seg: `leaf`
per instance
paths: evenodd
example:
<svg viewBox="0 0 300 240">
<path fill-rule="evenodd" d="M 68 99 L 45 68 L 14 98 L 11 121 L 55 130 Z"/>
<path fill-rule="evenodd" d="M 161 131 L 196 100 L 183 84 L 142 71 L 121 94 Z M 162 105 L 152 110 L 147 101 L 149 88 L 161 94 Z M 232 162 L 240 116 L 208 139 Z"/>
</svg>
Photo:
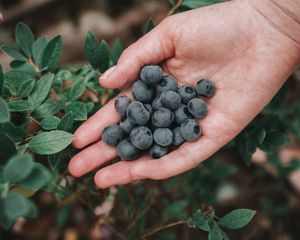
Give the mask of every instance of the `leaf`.
<svg viewBox="0 0 300 240">
<path fill-rule="evenodd" d="M 3 44 L 1 47 L 1 50 L 7 55 L 17 60 L 22 61 L 27 61 L 26 57 L 20 52 L 16 49 Z"/>
<path fill-rule="evenodd" d="M 209 225 L 203 214 L 200 210 L 197 210 L 193 215 L 192 217 L 188 219 L 188 227 L 192 228 L 196 228 L 205 231 L 209 231 L 210 229 Z"/>
<path fill-rule="evenodd" d="M 186 214 L 185 211 L 184 211 L 187 206 L 187 201 L 183 200 L 179 201 L 175 201 L 175 202 L 170 204 L 164 209 L 164 213 L 163 214 L 164 218 L 169 219 L 182 219 L 186 218 Z"/>
<path fill-rule="evenodd" d="M 45 47 L 47 46 L 48 40 L 46 36 L 43 36 L 39 38 L 33 43 L 32 49 L 32 53 L 34 61 L 38 66 L 41 66 L 42 62 L 42 58 Z"/>
<path fill-rule="evenodd" d="M 28 177 L 32 170 L 34 164 L 31 155 L 27 153 L 22 156 L 17 155 L 8 160 L 7 164 L 4 167 L 3 172 L 3 176 L 6 181 L 10 183 L 18 183 L 27 177 Z"/>
<path fill-rule="evenodd" d="M 212 228 L 210 232 L 209 231 L 208 240 L 223 240 L 223 236 L 221 231 L 219 230 L 221 230 L 216 223 L 214 223 Z"/>
<path fill-rule="evenodd" d="M 6 102 L 0 97 L 0 123 L 4 123 L 9 121 L 10 119 L 10 115 L 8 106 Z"/>
<path fill-rule="evenodd" d="M 155 26 L 154 22 L 152 18 L 150 18 L 147 22 L 144 30 L 144 34 L 145 34 L 151 31 Z"/>
<path fill-rule="evenodd" d="M 86 81 L 84 79 L 80 79 L 76 81 L 73 85 L 70 92 L 70 100 L 73 101 L 77 100 L 84 92 L 86 87 Z"/>
<path fill-rule="evenodd" d="M 111 56 L 113 64 L 114 65 L 116 65 L 118 60 L 120 57 L 123 51 L 123 49 L 120 39 L 116 39 L 116 40 L 113 46 L 112 51 L 112 58 Z"/>
<path fill-rule="evenodd" d="M 41 189 L 43 187 L 48 183 L 51 178 L 51 174 L 47 168 L 41 164 L 39 163 L 35 163 L 32 171 L 30 175 L 20 183 L 22 186 L 28 189 L 35 190 Z"/>
<path fill-rule="evenodd" d="M 80 102 L 76 101 L 71 103 L 66 107 L 66 111 L 67 113 L 72 112 L 73 114 L 73 119 L 76 121 L 83 121 L 87 119 L 87 108 L 85 103 Z"/>
<path fill-rule="evenodd" d="M 40 124 L 41 124 L 42 128 L 46 130 L 51 130 L 56 129 L 59 123 L 60 123 L 60 119 L 58 117 L 50 115 L 51 116 L 48 116 L 42 120 Z"/>
<path fill-rule="evenodd" d="M 101 52 L 100 49 L 99 44 L 95 36 L 90 32 L 88 32 L 85 39 L 84 48 L 84 53 L 92 67 L 96 69 L 98 69 L 100 65 Z"/>
<path fill-rule="evenodd" d="M 0 96 L 2 96 L 2 94 L 4 86 L 4 79 L 2 66 L 0 63 Z"/>
<path fill-rule="evenodd" d="M 52 130 L 54 131 L 47 132 L 43 132 L 33 137 L 29 143 L 29 148 L 32 152 L 43 155 L 48 154 L 53 154 L 61 151 L 67 147 L 72 141 L 73 139 L 73 135 L 67 132 L 62 131 L 58 130 Z"/>
<path fill-rule="evenodd" d="M 11 122 L 5 122 L 7 123 L 0 124 L 0 133 L 3 133 L 10 137 L 14 142 L 20 142 L 24 140 L 24 137 L 26 133 L 25 130 L 26 130 L 24 126 L 16 126 Z M 21 115 L 20 118 L 22 122 L 23 120 L 23 115 L 22 113 L 14 114 L 15 116 L 16 114 L 18 118 L 19 116 L 17 115 Z"/>
<path fill-rule="evenodd" d="M 220 219 L 219 224 L 220 226 L 225 228 L 235 230 L 233 229 L 238 229 L 243 227 L 249 223 L 256 213 L 256 211 L 247 209 L 236 209 L 227 214 Z"/>
<path fill-rule="evenodd" d="M 73 125 L 74 127 L 74 119 L 72 111 L 68 113 L 61 119 L 61 120 L 57 127 L 58 130 L 61 130 L 69 132 L 72 131 Z"/>
<path fill-rule="evenodd" d="M 32 105 L 33 107 L 33 109 L 35 109 L 46 99 L 48 95 L 53 81 L 54 75 L 55 74 L 50 74 L 43 76 L 36 84 L 33 91 L 28 100 Z"/>
<path fill-rule="evenodd" d="M 16 146 L 12 139 L 9 137 L 4 133 L 0 133 L 0 151 L 1 155 L 0 156 L 0 164 L 2 164 L 6 163 L 6 161 L 16 153 Z"/>
<path fill-rule="evenodd" d="M 23 111 L 27 111 L 32 110 L 32 105 L 28 101 L 20 100 L 15 100 L 17 101 L 12 101 L 8 102 L 8 106 L 10 111 L 12 112 Z"/>
<path fill-rule="evenodd" d="M 32 32 L 28 26 L 23 23 L 19 22 L 16 27 L 15 36 L 16 42 L 17 44 L 28 57 L 30 57 L 31 56 L 32 46 L 34 42 L 34 37 Z"/>
<path fill-rule="evenodd" d="M 52 170 L 53 171 L 57 170 L 58 166 L 60 165 L 61 161 L 60 153 L 58 153 L 54 154 L 48 155 L 48 162 Z"/>
<path fill-rule="evenodd" d="M 47 68 L 48 70 L 52 70 L 56 68 L 60 57 L 61 56 L 62 46 L 62 39 L 60 35 L 51 40 L 44 49 L 42 57 L 41 66 L 42 69 Z"/>
<path fill-rule="evenodd" d="M 282 132 L 277 131 L 273 131 L 271 132 L 266 134 L 266 135 L 262 143 L 262 144 L 258 147 L 264 151 L 270 151 L 283 145 L 290 143 L 290 139 L 288 135 Z"/>
<path fill-rule="evenodd" d="M 36 110 L 32 113 L 34 117 L 39 118 L 44 118 L 50 115 L 52 115 L 60 111 L 62 107 L 63 106 L 62 101 L 58 100 L 48 99 L 46 101 L 36 108 Z"/>
<path fill-rule="evenodd" d="M 30 93 L 31 93 L 33 89 L 35 84 L 35 80 L 33 79 L 28 79 L 24 81 L 20 86 L 18 90 L 19 92 L 19 97 L 21 98 L 28 97 Z"/>
<path fill-rule="evenodd" d="M 5 73 L 4 76 L 5 84 L 8 85 L 15 87 L 17 90 L 23 82 L 29 79 L 32 79 L 34 75 L 26 71 L 18 70 L 13 70 Z"/>
<path fill-rule="evenodd" d="M 103 73 L 109 68 L 110 56 L 110 50 L 109 46 L 105 40 L 102 40 L 100 46 L 100 61 L 99 70 Z"/>
<path fill-rule="evenodd" d="M 192 9 L 205 6 L 217 3 L 225 2 L 227 0 L 184 0 L 182 6 L 184 6 Z"/>
</svg>

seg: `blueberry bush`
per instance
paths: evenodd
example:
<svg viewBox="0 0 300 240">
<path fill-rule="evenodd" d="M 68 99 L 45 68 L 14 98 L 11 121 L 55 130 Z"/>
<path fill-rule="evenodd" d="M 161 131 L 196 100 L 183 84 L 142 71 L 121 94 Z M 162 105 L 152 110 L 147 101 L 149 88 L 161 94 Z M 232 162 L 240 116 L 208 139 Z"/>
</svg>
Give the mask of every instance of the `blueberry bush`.
<svg viewBox="0 0 300 240">
<path fill-rule="evenodd" d="M 46 36 L 36 37 L 24 23 L 18 23 L 15 32 L 16 48 L 1 44 L 1 50 L 12 58 L 9 71 L 4 72 L 0 66 L 0 225 L 8 232 L 18 219 L 35 219 L 40 216 L 36 196 L 42 191 L 53 194 L 58 202 L 53 208 L 56 215 L 56 224 L 61 227 L 68 223 L 76 205 L 81 205 L 87 218 L 94 223 L 101 218 L 102 222 L 117 239 L 179 239 L 180 231 L 171 231 L 175 227 L 181 225 L 193 232 L 197 231 L 208 232 L 208 240 L 228 239 L 233 230 L 242 228 L 248 224 L 257 212 L 243 207 L 259 209 L 267 218 L 279 217 L 290 211 L 288 201 L 293 192 L 286 178 L 293 171 L 300 167 L 296 159 L 287 165 L 282 165 L 277 151 L 278 147 L 290 142 L 290 134 L 299 141 L 300 137 L 299 113 L 300 105 L 296 100 L 287 109 L 284 97 L 294 77 L 291 77 L 271 102 L 239 135 L 212 158 L 191 171 L 161 182 L 149 181 L 141 181 L 125 186 L 100 191 L 94 186 L 92 173 L 75 180 L 67 171 L 68 160 L 78 151 L 71 146 L 73 134 L 80 124 L 99 109 L 110 99 L 117 94 L 120 90 L 108 90 L 99 85 L 98 78 L 103 72 L 116 63 L 123 50 L 121 42 L 117 39 L 112 47 L 103 39 L 100 43 L 91 32 L 87 33 L 84 45 L 84 53 L 89 63 L 81 66 L 75 66 L 70 64 L 58 65 L 62 52 L 62 39 L 59 35 L 50 40 Z M 274 190 L 260 197 L 255 203 L 237 204 L 239 208 L 216 212 L 215 208 L 221 204 L 217 195 L 220 186 L 230 178 L 234 178 L 241 170 L 259 181 L 271 178 Z M 171 13 L 212 4 L 221 1 L 205 0 L 186 0 L 177 2 L 171 1 L 172 6 Z M 266 152 L 268 161 L 277 172 L 276 178 L 262 167 L 251 164 L 251 157 L 258 148 Z M 227 156 L 239 157 L 243 162 L 233 163 L 226 160 Z M 151 30 L 155 24 L 150 19 L 145 28 L 145 33 Z M 109 203 L 111 207 L 99 213 L 100 204 Z M 280 196 L 278 202 L 272 195 Z"/>
</svg>

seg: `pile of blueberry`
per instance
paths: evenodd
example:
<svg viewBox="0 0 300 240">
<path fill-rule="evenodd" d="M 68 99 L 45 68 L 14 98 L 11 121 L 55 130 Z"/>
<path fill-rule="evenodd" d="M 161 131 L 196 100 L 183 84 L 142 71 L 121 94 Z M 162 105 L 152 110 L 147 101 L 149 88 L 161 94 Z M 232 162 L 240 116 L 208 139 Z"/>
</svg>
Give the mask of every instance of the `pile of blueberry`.
<svg viewBox="0 0 300 240">
<path fill-rule="evenodd" d="M 163 76 L 163 71 L 161 67 L 157 65 L 148 65 L 143 68 L 140 74 L 140 79 L 133 84 L 131 90 L 136 101 L 132 101 L 128 96 L 120 96 L 115 99 L 115 108 L 122 118 L 120 124 L 111 124 L 104 129 L 102 135 L 102 140 L 109 145 L 116 145 L 119 157 L 124 160 L 133 160 L 138 158 L 143 151 L 148 150 L 152 158 L 160 158 L 169 152 L 171 145 L 178 146 L 186 141 L 195 141 L 200 138 L 201 133 L 201 129 L 195 118 L 202 119 L 207 115 L 207 106 L 205 102 L 196 96 L 205 97 L 211 97 L 215 91 L 215 86 L 210 80 L 199 80 L 195 87 L 187 84 L 179 87 L 175 78 L 171 76 Z"/>
</svg>

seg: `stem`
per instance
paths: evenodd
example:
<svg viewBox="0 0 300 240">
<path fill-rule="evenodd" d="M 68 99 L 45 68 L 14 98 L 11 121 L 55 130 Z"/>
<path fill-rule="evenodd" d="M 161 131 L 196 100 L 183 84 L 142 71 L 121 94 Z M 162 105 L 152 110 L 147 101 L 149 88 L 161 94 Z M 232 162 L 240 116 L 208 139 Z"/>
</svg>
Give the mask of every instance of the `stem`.
<svg viewBox="0 0 300 240">
<path fill-rule="evenodd" d="M 40 71 L 39 67 L 33 62 L 32 58 L 29 58 L 28 62 L 32 65 L 37 73 L 41 72 Z"/>
<path fill-rule="evenodd" d="M 161 226 L 147 233 L 146 233 L 139 238 L 142 239 L 143 239 L 152 235 L 162 230 L 173 227 L 178 225 L 187 224 L 187 221 L 185 220 L 180 221 L 176 222 Z"/>
<path fill-rule="evenodd" d="M 168 17 L 169 16 L 175 13 L 178 8 L 182 5 L 183 1 L 184 0 L 178 0 L 174 6 L 172 7 L 168 13 Z"/>
<path fill-rule="evenodd" d="M 35 119 L 31 116 L 29 118 L 34 122 L 38 124 L 39 126 L 40 124 L 40 122 Z"/>
</svg>

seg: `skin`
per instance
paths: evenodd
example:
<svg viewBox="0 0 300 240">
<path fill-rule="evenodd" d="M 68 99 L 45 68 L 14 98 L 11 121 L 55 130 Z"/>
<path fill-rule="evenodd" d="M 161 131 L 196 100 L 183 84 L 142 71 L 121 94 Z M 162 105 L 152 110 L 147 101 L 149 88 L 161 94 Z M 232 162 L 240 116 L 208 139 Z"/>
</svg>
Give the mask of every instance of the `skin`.
<svg viewBox="0 0 300 240">
<path fill-rule="evenodd" d="M 203 134 L 197 142 L 185 143 L 176 150 L 157 160 L 152 160 L 146 155 L 135 161 L 121 161 L 105 167 L 98 170 L 95 176 L 95 183 L 100 188 L 106 188 L 114 185 L 125 184 L 138 179 L 165 179 L 193 168 L 212 155 L 237 135 L 263 108 L 271 99 L 280 88 L 287 78 L 299 64 L 300 46 L 300 16 L 296 15 L 300 12 L 298 0 L 286 0 L 291 5 L 274 0 L 241 0 L 228 2 L 190 11 L 172 16 L 163 21 L 152 31 L 127 48 L 122 55 L 116 67 L 107 71 L 100 79 L 102 85 L 109 88 L 117 88 L 130 85 L 138 76 L 140 69 L 147 64 L 160 64 L 165 72 L 175 77 L 181 85 L 188 83 L 195 84 L 200 78 L 210 79 L 216 84 L 216 94 L 211 98 L 207 99 L 209 114 L 200 122 Z M 120 119 L 114 108 L 113 99 L 92 117 L 82 124 L 75 134 L 74 146 L 83 150 L 71 159 L 69 166 L 69 170 L 71 174 L 78 177 L 98 168 L 116 157 L 116 148 L 107 145 L 99 139 L 101 132 L 108 124 L 117 123 Z M 131 95 L 127 89 L 123 94 Z"/>
</svg>

